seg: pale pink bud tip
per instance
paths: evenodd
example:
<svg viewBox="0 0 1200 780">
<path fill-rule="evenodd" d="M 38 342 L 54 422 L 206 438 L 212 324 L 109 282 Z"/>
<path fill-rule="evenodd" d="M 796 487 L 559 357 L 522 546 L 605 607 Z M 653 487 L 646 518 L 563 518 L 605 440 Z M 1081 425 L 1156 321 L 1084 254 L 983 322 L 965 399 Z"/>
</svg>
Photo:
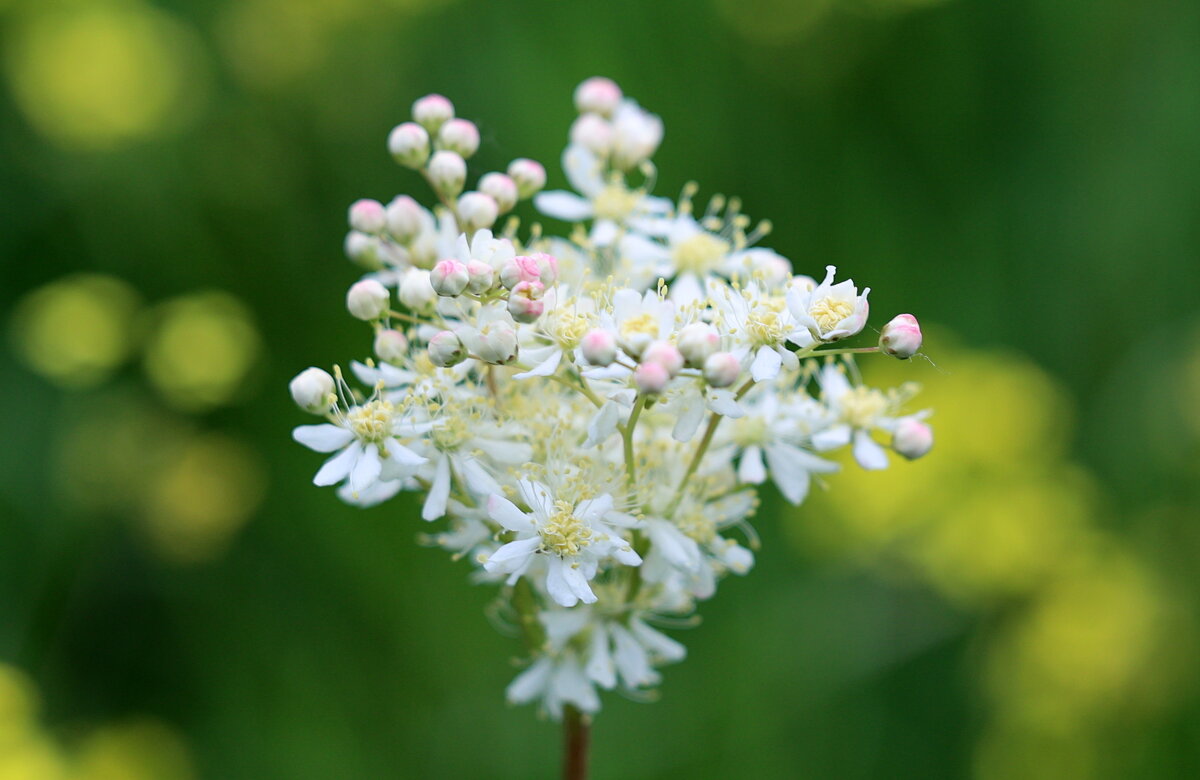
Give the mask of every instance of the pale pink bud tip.
<svg viewBox="0 0 1200 780">
<path fill-rule="evenodd" d="M 441 331 L 433 336 L 429 343 L 429 356 L 434 365 L 444 367 L 452 366 L 462 362 L 466 357 L 466 352 L 464 347 L 457 335 L 450 331 Z"/>
<path fill-rule="evenodd" d="M 523 199 L 531 197 L 538 192 L 545 186 L 546 180 L 545 168 L 539 163 L 533 160 L 525 158 L 518 158 L 510 163 L 507 173 L 517 185 L 519 196 Z"/>
<path fill-rule="evenodd" d="M 399 164 L 412 168 L 419 168 L 424 165 L 429 156 L 430 147 L 428 131 L 420 125 L 410 122 L 406 122 L 394 128 L 388 136 L 388 148 L 391 155 Z"/>
<path fill-rule="evenodd" d="M 360 199 L 351 206 L 349 212 L 349 226 L 354 230 L 370 234 L 378 233 L 383 230 L 386 224 L 386 216 L 384 206 L 377 201 L 370 199 Z"/>
<path fill-rule="evenodd" d="M 614 336 L 606 330 L 594 329 L 585 334 L 579 345 L 584 359 L 592 366 L 609 366 L 615 361 L 617 354 L 617 346 Z"/>
<path fill-rule="evenodd" d="M 641 357 L 642 363 L 657 363 L 663 367 L 672 378 L 676 375 L 684 366 L 684 357 L 678 348 L 666 341 L 655 341 L 646 348 Z"/>
<path fill-rule="evenodd" d="M 592 112 L 609 116 L 617 107 L 623 97 L 622 91 L 618 85 L 610 79 L 603 77 L 591 77 L 582 82 L 576 89 L 574 96 L 574 102 L 577 109 L 580 113 Z"/>
<path fill-rule="evenodd" d="M 413 119 L 430 132 L 435 132 L 445 123 L 454 118 L 455 110 L 451 101 L 440 94 L 430 94 L 415 101 L 412 107 Z"/>
<path fill-rule="evenodd" d="M 451 258 L 442 260 L 435 265 L 430 274 L 430 283 L 434 291 L 441 296 L 452 297 L 460 295 L 466 288 L 470 278 L 467 266 L 459 260 Z"/>
<path fill-rule="evenodd" d="M 671 378 L 669 371 L 660 362 L 644 362 L 634 370 L 634 384 L 640 392 L 646 394 L 655 394 L 660 393 L 665 389 Z"/>
<path fill-rule="evenodd" d="M 900 314 L 887 323 L 882 330 L 879 343 L 881 350 L 887 354 L 903 359 L 911 358 L 921 348 L 923 337 L 917 318 L 910 314 Z"/>
<path fill-rule="evenodd" d="M 374 352 L 383 361 L 393 363 L 399 363 L 407 356 L 408 340 L 402 332 L 394 329 L 382 329 L 376 335 L 373 345 Z"/>
<path fill-rule="evenodd" d="M 910 460 L 922 457 L 930 451 L 933 445 L 933 433 L 931 427 L 916 417 L 905 417 L 897 421 L 893 434 L 892 446 L 895 452 Z"/>
<path fill-rule="evenodd" d="M 705 379 L 711 386 L 719 388 L 727 387 L 736 382 L 741 371 L 740 361 L 730 352 L 718 352 L 709 356 L 705 361 L 703 371 Z"/>
<path fill-rule="evenodd" d="M 688 366 L 695 368 L 701 368 L 710 355 L 716 352 L 720 346 L 721 340 L 719 333 L 712 325 L 701 322 L 694 322 L 681 329 L 678 339 L 678 348 L 685 359 Z"/>
<path fill-rule="evenodd" d="M 545 304 L 542 299 L 545 288 L 543 284 L 537 281 L 522 281 L 514 286 L 509 297 L 507 308 L 510 314 L 517 322 L 526 323 L 531 323 L 535 321 L 544 313 Z"/>
<path fill-rule="evenodd" d="M 438 144 L 439 148 L 453 151 L 465 158 L 471 157 L 478 149 L 480 142 L 480 137 L 476 124 L 464 119 L 453 119 L 444 123 L 438 132 Z"/>
</svg>

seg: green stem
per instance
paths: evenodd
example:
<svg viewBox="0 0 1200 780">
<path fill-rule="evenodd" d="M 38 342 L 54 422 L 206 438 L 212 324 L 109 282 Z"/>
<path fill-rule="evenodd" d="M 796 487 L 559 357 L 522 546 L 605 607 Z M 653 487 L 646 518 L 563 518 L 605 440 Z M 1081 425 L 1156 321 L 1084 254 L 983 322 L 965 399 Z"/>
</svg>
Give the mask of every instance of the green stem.
<svg viewBox="0 0 1200 780">
<path fill-rule="evenodd" d="M 636 466 L 634 460 L 634 454 L 633 435 L 639 418 L 646 403 L 646 396 L 639 394 L 634 404 L 633 409 L 626 424 L 618 427 L 622 434 L 625 465 L 628 482 L 631 490 L 636 486 Z"/>
<path fill-rule="evenodd" d="M 690 462 L 686 471 L 678 486 L 666 513 L 668 519 L 672 515 L 680 502 L 689 479 L 695 474 L 714 437 L 717 428 L 723 418 L 714 411 L 710 417 L 700 443 Z M 739 400 L 754 386 L 754 380 L 750 379 L 738 389 L 735 398 Z"/>
<path fill-rule="evenodd" d="M 819 350 L 811 352 L 808 356 L 812 357 L 847 354 L 863 354 L 880 352 L 880 347 L 842 348 L 826 350 Z"/>
</svg>

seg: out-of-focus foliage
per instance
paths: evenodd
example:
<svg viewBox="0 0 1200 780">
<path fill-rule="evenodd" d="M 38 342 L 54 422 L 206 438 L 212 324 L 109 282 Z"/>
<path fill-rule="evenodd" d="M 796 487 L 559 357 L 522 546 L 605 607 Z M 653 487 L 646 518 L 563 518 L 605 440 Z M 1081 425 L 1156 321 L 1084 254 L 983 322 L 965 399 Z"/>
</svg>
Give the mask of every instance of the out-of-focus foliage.
<svg viewBox="0 0 1200 780">
<path fill-rule="evenodd" d="M 877 379 L 918 373 L 939 439 L 931 456 L 881 474 L 837 473 L 840 486 L 793 513 L 769 496 L 757 527 L 773 553 L 714 602 L 703 625 L 686 632 L 689 660 L 669 670 L 660 703 L 613 701 L 597 720 L 595 777 L 1191 778 L 1200 774 L 1195 662 L 1200 534 L 1200 88 L 1200 7 L 1196 3 L 1059 0 L 851 0 L 564 3 L 541 0 L 0 0 L 0 384 L 6 403 L 0 428 L 0 778 L 543 777 L 558 759 L 554 729 L 502 704 L 510 641 L 479 620 L 487 595 L 411 540 L 429 529 L 409 504 L 356 512 L 307 484 L 312 462 L 287 436 L 297 417 L 284 385 L 316 355 L 331 361 L 362 345 L 341 311 L 343 291 L 357 273 L 340 255 L 346 205 L 361 195 L 385 199 L 423 184 L 388 160 L 383 139 L 417 96 L 437 90 L 480 124 L 484 165 L 530 155 L 546 163 L 555 187 L 574 85 L 587 75 L 611 75 L 665 118 L 657 191 L 672 196 L 694 175 L 703 195 L 724 190 L 776 225 L 770 243 L 810 275 L 832 262 L 880 292 L 870 300 L 880 323 L 903 306 L 951 331 L 930 329 L 924 363 L 861 362 Z"/>
</svg>

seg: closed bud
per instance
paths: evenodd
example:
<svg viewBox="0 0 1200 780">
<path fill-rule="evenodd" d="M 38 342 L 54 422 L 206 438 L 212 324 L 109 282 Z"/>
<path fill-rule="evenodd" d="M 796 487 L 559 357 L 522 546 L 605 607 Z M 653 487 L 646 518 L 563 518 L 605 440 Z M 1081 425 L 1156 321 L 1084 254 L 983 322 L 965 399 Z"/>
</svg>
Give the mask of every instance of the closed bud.
<svg viewBox="0 0 1200 780">
<path fill-rule="evenodd" d="M 475 124 L 465 119 L 452 119 L 443 124 L 438 132 L 438 148 L 455 152 L 465 159 L 471 157 L 478 149 L 480 142 L 479 132 Z"/>
<path fill-rule="evenodd" d="M 576 109 L 581 113 L 592 112 L 606 116 L 611 115 L 619 104 L 623 96 L 622 90 L 613 80 L 603 77 L 591 77 L 579 84 L 574 93 L 574 101 Z"/>
<path fill-rule="evenodd" d="M 508 300 L 507 309 L 515 321 L 522 323 L 531 323 L 537 320 L 544 312 L 545 304 L 542 299 L 544 294 L 544 285 L 537 281 L 522 281 L 513 287 Z"/>
<path fill-rule="evenodd" d="M 536 282 L 541 281 L 541 266 L 534 257 L 521 255 L 510 259 L 504 263 L 499 272 L 499 278 L 502 285 L 507 289 L 513 289 L 522 282 Z"/>
<path fill-rule="evenodd" d="M 369 269 L 376 270 L 382 267 L 380 260 L 380 248 L 379 241 L 376 237 L 357 231 L 352 231 L 347 234 L 344 245 L 344 251 L 348 258 L 357 264 Z"/>
<path fill-rule="evenodd" d="M 388 150 L 397 163 L 410 168 L 418 169 L 424 166 L 429 157 L 430 149 L 430 141 L 428 132 L 420 125 L 410 122 L 406 122 L 395 127 L 388 136 Z"/>
<path fill-rule="evenodd" d="M 912 314 L 900 314 L 887 323 L 881 331 L 879 343 L 880 349 L 885 353 L 901 359 L 911 358 L 921 347 L 923 336 L 917 319 Z"/>
<path fill-rule="evenodd" d="M 455 197 L 462 192 L 466 176 L 466 165 L 463 157 L 455 152 L 447 150 L 442 150 L 435 153 L 430 160 L 427 170 L 430 181 L 436 190 L 442 195 L 449 197 Z"/>
<path fill-rule="evenodd" d="M 349 223 L 352 229 L 363 233 L 374 234 L 381 232 L 385 226 L 386 222 L 385 210 L 382 204 L 372 199 L 361 199 L 352 204 L 349 210 Z"/>
<path fill-rule="evenodd" d="M 914 416 L 900 418 L 897 422 L 893 434 L 892 448 L 900 455 L 910 460 L 922 457 L 931 450 L 933 443 L 933 434 L 930 426 Z"/>
<path fill-rule="evenodd" d="M 718 352 L 709 356 L 704 363 L 703 373 L 706 381 L 712 386 L 718 388 L 728 387 L 736 382 L 741 371 L 740 361 L 734 355 L 728 352 Z"/>
<path fill-rule="evenodd" d="M 412 268 L 407 270 L 401 278 L 398 291 L 398 297 L 402 304 L 413 311 L 421 311 L 431 306 L 438 297 L 430 281 L 430 270 Z"/>
<path fill-rule="evenodd" d="M 558 260 L 555 256 L 545 253 L 535 253 L 529 256 L 536 264 L 539 272 L 539 280 L 544 284 L 551 285 L 557 282 L 558 278 Z"/>
<path fill-rule="evenodd" d="M 684 366 L 684 357 L 678 348 L 669 342 L 660 340 L 651 343 L 642 354 L 641 359 L 642 363 L 659 363 L 673 379 Z"/>
<path fill-rule="evenodd" d="M 394 329 L 381 329 L 376 334 L 373 345 L 374 353 L 383 361 L 391 363 L 399 363 L 406 357 L 408 346 L 408 340 L 402 332 Z"/>
<path fill-rule="evenodd" d="M 436 133 L 443 124 L 455 117 L 455 110 L 451 101 L 440 94 L 430 94 L 415 101 L 412 107 L 412 113 L 414 120 L 431 133 Z"/>
<path fill-rule="evenodd" d="M 609 366 L 615 361 L 617 354 L 617 345 L 614 337 L 610 332 L 600 329 L 593 329 L 585 334 L 580 343 L 580 347 L 583 357 L 592 366 Z"/>
<path fill-rule="evenodd" d="M 541 164 L 533 160 L 525 158 L 518 158 L 510 163 L 507 171 L 508 175 L 516 184 L 519 196 L 523 199 L 529 198 L 544 188 L 546 181 L 546 171 Z"/>
<path fill-rule="evenodd" d="M 502 320 L 488 324 L 481 330 L 468 334 L 464 332 L 462 339 L 470 348 L 474 356 L 490 364 L 505 365 L 516 359 L 518 351 L 517 333 L 514 327 Z"/>
<path fill-rule="evenodd" d="M 467 291 L 476 294 L 482 294 L 491 288 L 495 279 L 495 271 L 490 265 L 481 261 L 472 259 L 466 265 L 468 276 Z"/>
<path fill-rule="evenodd" d="M 323 413 L 331 407 L 332 403 L 331 397 L 335 387 L 333 378 L 328 372 L 316 367 L 310 367 L 297 375 L 289 384 L 291 395 L 296 404 L 302 409 L 310 413 L 319 414 Z"/>
<path fill-rule="evenodd" d="M 398 241 L 403 244 L 408 244 L 421 232 L 423 225 L 423 209 L 414 199 L 406 195 L 394 198 L 386 208 L 385 215 L 388 232 Z"/>
<path fill-rule="evenodd" d="M 450 258 L 439 261 L 430 272 L 430 283 L 434 291 L 440 296 L 453 297 L 460 295 L 466 288 L 469 281 L 469 274 L 466 265 L 457 259 Z"/>
<path fill-rule="evenodd" d="M 671 378 L 669 372 L 660 362 L 646 362 L 639 365 L 634 372 L 634 384 L 642 394 L 654 394 L 661 393 L 667 386 Z"/>
<path fill-rule="evenodd" d="M 434 365 L 442 367 L 449 367 L 459 364 L 467 357 L 465 348 L 457 335 L 447 330 L 435 334 L 429 341 L 428 350 L 429 356 Z"/>
<path fill-rule="evenodd" d="M 689 367 L 696 368 L 702 368 L 708 358 L 720 347 L 721 341 L 719 333 L 712 325 L 701 322 L 694 322 L 681 329 L 677 340 L 679 349 Z"/>
<path fill-rule="evenodd" d="M 516 184 L 510 176 L 502 173 L 493 172 L 484 175 L 479 182 L 479 191 L 493 198 L 501 214 L 507 212 L 515 206 L 518 200 L 518 189 Z"/>
<path fill-rule="evenodd" d="M 351 286 L 347 294 L 346 300 L 347 308 L 351 315 L 361 320 L 370 321 L 378 319 L 388 312 L 390 300 L 389 290 L 376 280 L 362 280 Z"/>
<path fill-rule="evenodd" d="M 606 120 L 595 114 L 588 113 L 577 118 L 573 123 L 570 129 L 570 139 L 573 144 L 584 147 L 598 156 L 602 157 L 607 155 L 612 143 L 612 127 Z"/>
<path fill-rule="evenodd" d="M 461 227 L 468 232 L 473 232 L 480 229 L 492 227 L 500 213 L 497 203 L 491 196 L 478 192 L 467 192 L 460 197 L 457 204 L 458 215 L 462 223 Z"/>
</svg>

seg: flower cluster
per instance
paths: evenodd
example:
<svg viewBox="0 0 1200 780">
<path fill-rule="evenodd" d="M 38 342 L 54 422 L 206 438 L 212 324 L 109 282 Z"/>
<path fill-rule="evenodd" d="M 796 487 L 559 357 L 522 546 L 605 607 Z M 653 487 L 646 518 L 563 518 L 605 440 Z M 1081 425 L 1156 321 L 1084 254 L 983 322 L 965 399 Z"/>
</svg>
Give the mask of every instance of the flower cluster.
<svg viewBox="0 0 1200 780">
<path fill-rule="evenodd" d="M 525 638 L 530 662 L 507 689 L 511 702 L 536 701 L 557 718 L 568 705 L 590 713 L 600 708 L 597 689 L 643 690 L 660 682 L 659 666 L 683 658 L 684 646 L 658 629 L 690 615 L 726 574 L 745 574 L 753 567 L 757 538 L 748 522 L 758 506 L 756 488 L 770 480 L 793 505 L 840 467 L 827 453 L 846 446 L 862 469 L 886 468 L 890 450 L 905 458 L 921 457 L 933 444 L 923 413 L 904 415 L 913 387 L 881 390 L 860 383 L 853 354 L 878 351 L 904 360 L 921 348 L 921 329 L 913 316 L 901 314 L 883 327 L 878 346 L 847 348 L 838 343 L 865 330 L 869 294 L 828 267 L 822 280 L 795 274 L 788 259 L 757 244 L 771 229 L 742 215 L 739 201 L 715 197 L 698 212 L 691 184 L 676 201 L 649 194 L 656 175 L 651 159 L 663 137 L 663 123 L 604 78 L 582 82 L 563 166 L 573 191 L 543 191 L 546 171 L 534 160 L 515 159 L 504 172 L 487 172 L 466 192 L 467 160 L 479 149 L 479 131 L 441 95 L 423 97 L 387 140 L 393 158 L 423 175 L 439 201 L 431 210 L 406 195 L 387 203 L 362 199 L 350 207 L 346 253 L 369 272 L 346 293 L 347 310 L 374 328 L 373 357 L 349 366 L 360 392 L 340 370 L 306 369 L 290 383 L 296 404 L 327 422 L 296 428 L 295 440 L 329 457 L 313 479 L 354 505 L 376 505 L 407 489 L 423 495 L 422 519 L 444 523 L 429 539 L 476 567 L 475 580 L 499 586 L 500 611 Z M 506 214 L 531 197 L 535 209 L 570 226 L 557 237 Z"/>
</svg>

